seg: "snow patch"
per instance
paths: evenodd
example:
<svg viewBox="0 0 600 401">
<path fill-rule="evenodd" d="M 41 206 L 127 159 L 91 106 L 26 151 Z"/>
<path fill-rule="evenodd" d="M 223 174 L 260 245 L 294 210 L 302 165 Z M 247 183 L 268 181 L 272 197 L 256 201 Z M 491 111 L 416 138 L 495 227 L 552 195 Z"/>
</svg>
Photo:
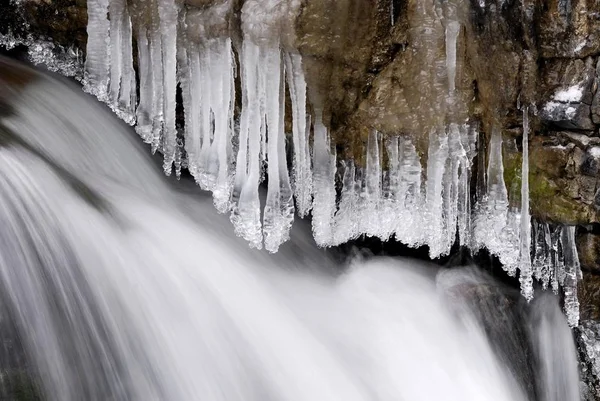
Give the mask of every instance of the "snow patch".
<svg viewBox="0 0 600 401">
<path fill-rule="evenodd" d="M 560 90 L 555 93 L 552 100 L 565 103 L 580 102 L 583 96 L 583 88 L 577 84 L 566 89 Z"/>
<path fill-rule="evenodd" d="M 588 152 L 592 157 L 596 158 L 600 158 L 600 147 L 596 146 L 589 149 Z"/>
<path fill-rule="evenodd" d="M 574 49 L 573 51 L 576 53 L 580 52 L 585 46 L 586 44 L 585 40 L 584 42 L 580 42 Z"/>
</svg>

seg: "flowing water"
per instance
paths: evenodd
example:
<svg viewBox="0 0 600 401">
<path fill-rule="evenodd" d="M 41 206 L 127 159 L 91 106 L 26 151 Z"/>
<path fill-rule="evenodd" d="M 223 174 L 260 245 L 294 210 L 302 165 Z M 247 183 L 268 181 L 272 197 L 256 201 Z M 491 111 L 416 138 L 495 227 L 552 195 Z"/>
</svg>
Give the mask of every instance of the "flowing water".
<svg viewBox="0 0 600 401">
<path fill-rule="evenodd" d="M 128 127 L 70 84 L 0 58 L 0 312 L 0 326 L 8 326 L 23 355 L 14 352 L 1 363 L 4 370 L 27 363 L 45 398 L 58 401 L 105 400 L 227 401 L 384 400 L 421 401 L 522 400 L 565 401 L 578 399 L 577 358 L 572 336 L 553 296 L 539 298 L 529 306 L 515 294 L 473 268 L 439 270 L 420 261 L 385 258 L 357 259 L 343 267 L 314 245 L 308 227 L 295 224 L 291 239 L 275 256 L 251 249 L 233 234 L 226 217 L 215 214 L 211 199 L 186 182 L 168 182 Z"/>
</svg>

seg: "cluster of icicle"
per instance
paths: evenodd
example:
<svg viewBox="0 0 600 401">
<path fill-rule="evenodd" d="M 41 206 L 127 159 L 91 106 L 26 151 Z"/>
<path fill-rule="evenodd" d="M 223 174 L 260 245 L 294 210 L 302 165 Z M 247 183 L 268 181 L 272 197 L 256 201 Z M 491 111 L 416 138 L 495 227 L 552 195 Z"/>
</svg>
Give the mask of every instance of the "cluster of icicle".
<svg viewBox="0 0 600 401">
<path fill-rule="evenodd" d="M 321 246 L 335 246 L 364 234 L 385 240 L 392 238 L 414 247 L 428 245 L 432 259 L 448 254 L 455 242 L 475 250 L 483 248 L 498 256 L 510 275 L 519 274 L 523 295 L 529 300 L 533 295 L 533 277 L 557 291 L 561 285 L 566 295 L 565 307 L 572 327 L 578 323 L 577 279 L 581 277 L 572 227 L 552 229 L 546 225 L 536 225 L 533 234 L 529 208 L 528 167 L 528 109 L 524 110 L 524 125 L 521 209 L 510 208 L 503 173 L 501 133 L 492 133 L 484 190 L 471 206 L 471 168 L 476 155 L 479 132 L 476 123 L 452 123 L 430 132 L 426 170 L 412 140 L 407 136 L 385 137 L 373 130 L 368 139 L 365 167 L 356 167 L 352 161 L 340 161 L 341 196 L 336 192 L 337 161 L 329 142 L 329 133 L 317 114 L 312 122 L 307 109 L 307 90 L 300 53 L 278 38 L 283 25 L 292 26 L 299 1 L 246 0 L 242 10 L 243 40 L 237 58 L 227 27 L 232 1 L 226 0 L 207 8 L 191 11 L 172 0 L 155 0 L 137 7 L 122 0 L 88 0 L 89 34 L 84 83 L 86 89 L 108 103 L 119 116 L 135 126 L 142 139 L 164 155 L 164 170 L 167 175 L 185 166 L 203 189 L 212 191 L 217 211 L 230 214 L 236 233 L 255 247 L 274 252 L 288 239 L 295 211 L 302 217 L 312 213 L 314 239 Z M 449 99 L 455 89 L 457 36 L 461 25 L 451 20 L 446 27 L 446 50 Z M 176 93 L 180 86 L 185 127 L 176 127 Z M 135 34 L 138 50 L 139 102 L 133 65 L 132 38 Z M 284 115 L 292 112 L 292 143 L 285 144 Z M 262 213 L 258 186 L 268 176 L 267 196 Z M 292 172 L 288 171 L 286 149 L 292 147 Z M 291 110 L 285 110 L 286 86 L 291 99 Z M 236 96 L 241 97 L 241 111 L 236 110 Z M 236 92 L 236 77 L 241 84 L 241 93 Z"/>
<path fill-rule="evenodd" d="M 577 326 L 579 321 L 579 303 L 577 295 L 577 283 L 582 277 L 575 240 L 575 226 L 558 226 L 552 227 L 546 223 L 532 222 L 529 209 L 529 161 L 528 157 L 529 123 L 528 108 L 523 109 L 523 153 L 521 173 L 521 207 L 517 210 L 510 207 L 504 177 L 502 154 L 502 137 L 499 131 L 493 133 L 490 142 L 486 179 L 486 193 L 480 194 L 472 212 L 473 220 L 473 233 L 470 248 L 475 250 L 485 248 L 498 257 L 508 275 L 515 276 L 518 271 L 522 295 L 528 300 L 532 300 L 534 291 L 533 278 L 539 282 L 543 290 L 550 288 L 556 293 L 562 288 L 564 295 L 564 306 L 569 324 L 573 327 Z"/>
<path fill-rule="evenodd" d="M 306 104 L 306 87 L 301 58 L 297 51 L 283 48 L 272 31 L 297 9 L 295 2 L 281 2 L 246 1 L 242 12 L 244 37 L 239 54 L 242 112 L 235 116 L 237 63 L 231 39 L 226 28 L 233 1 L 227 0 L 209 8 L 189 10 L 172 0 L 162 0 L 138 6 L 128 6 L 125 0 L 88 0 L 88 42 L 84 89 L 106 102 L 125 121 L 135 126 L 142 139 L 164 155 L 164 172 L 170 176 L 174 166 L 177 176 L 184 165 L 203 189 L 212 191 L 216 208 L 221 213 L 231 212 L 231 219 L 237 234 L 248 240 L 251 246 L 275 252 L 288 239 L 295 209 L 301 217 L 310 213 L 313 193 L 309 140 L 310 123 L 307 119 Z M 294 157 L 292 175 L 288 171 L 285 149 L 284 116 L 290 110 L 284 110 L 286 81 L 292 102 Z M 180 86 L 186 126 L 180 129 L 176 126 L 176 95 Z M 138 46 L 139 98 L 137 102 L 132 50 L 133 34 Z M 269 177 L 267 197 L 262 213 L 259 197 L 259 185 L 265 177 Z M 326 139 L 327 133 L 323 126 L 315 129 L 315 144 Z M 319 155 L 316 151 L 314 165 L 318 166 Z"/>
</svg>

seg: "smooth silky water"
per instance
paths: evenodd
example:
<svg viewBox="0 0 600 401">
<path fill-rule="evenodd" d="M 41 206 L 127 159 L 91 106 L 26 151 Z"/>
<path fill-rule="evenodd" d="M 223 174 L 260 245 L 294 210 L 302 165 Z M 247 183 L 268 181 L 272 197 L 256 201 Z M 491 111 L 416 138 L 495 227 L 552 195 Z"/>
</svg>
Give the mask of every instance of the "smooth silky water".
<svg viewBox="0 0 600 401">
<path fill-rule="evenodd" d="M 437 270 L 432 265 L 403 258 L 358 258 L 342 266 L 314 244 L 308 226 L 295 224 L 290 241 L 275 255 L 249 249 L 245 241 L 236 238 L 226 216 L 216 214 L 211 198 L 187 181 L 172 182 L 163 177 L 160 166 L 149 157 L 132 130 L 74 85 L 0 58 L 0 284 L 3 322 L 10 321 L 11 333 L 22 346 L 27 364 L 45 399 L 63 401 L 101 400 L 172 401 L 264 401 L 387 400 L 420 401 L 522 400 L 565 401 L 578 399 L 577 356 L 571 333 L 553 295 L 539 297 L 530 305 L 475 268 Z M 493 299 L 509 300 L 506 309 Z"/>
</svg>

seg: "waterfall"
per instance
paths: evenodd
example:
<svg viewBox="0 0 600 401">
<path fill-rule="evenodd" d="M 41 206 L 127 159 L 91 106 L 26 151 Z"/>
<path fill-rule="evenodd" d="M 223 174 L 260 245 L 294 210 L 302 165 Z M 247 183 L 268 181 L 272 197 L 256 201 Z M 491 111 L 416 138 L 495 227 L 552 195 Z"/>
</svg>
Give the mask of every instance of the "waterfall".
<svg viewBox="0 0 600 401">
<path fill-rule="evenodd" d="M 132 130 L 74 87 L 0 59 L 0 68 L 30 77 L 25 88 L 2 82 L 9 94 L 0 122 L 0 282 L 2 309 L 8 309 L 45 399 L 65 401 L 96 400 L 332 400 L 527 401 L 527 386 L 520 383 L 521 365 L 511 360 L 511 347 L 506 354 L 493 345 L 496 337 L 485 328 L 499 306 L 482 308 L 470 289 L 493 288 L 501 294 L 509 294 L 495 281 L 476 281 L 470 273 L 453 269 L 450 276 L 427 264 L 403 259 L 357 260 L 344 269 L 313 245 L 309 228 L 297 223 L 276 255 L 246 247 L 226 226 L 227 218 L 213 211 L 211 201 L 185 179 L 175 185 L 159 173 L 162 166 L 151 159 L 132 136 Z M 536 384 L 549 401 L 573 394 L 577 381 L 573 344 L 566 321 L 554 303 L 544 302 L 538 318 L 533 320 L 531 340 L 538 345 L 544 380 Z M 390 154 L 404 155 L 393 166 L 407 173 L 395 176 L 391 198 L 406 206 L 419 201 L 418 162 L 410 142 L 392 140 Z M 371 134 L 364 201 L 369 206 L 388 190 L 378 179 L 379 136 Z M 354 178 L 349 164 L 347 183 Z"/>
</svg>

